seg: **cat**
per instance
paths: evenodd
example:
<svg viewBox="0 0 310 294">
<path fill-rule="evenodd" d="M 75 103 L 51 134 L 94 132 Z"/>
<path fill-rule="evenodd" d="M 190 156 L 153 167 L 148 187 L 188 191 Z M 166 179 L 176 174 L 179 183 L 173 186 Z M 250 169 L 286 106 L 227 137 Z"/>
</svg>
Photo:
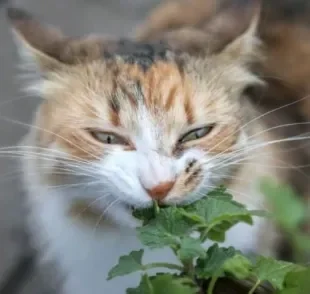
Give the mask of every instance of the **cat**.
<svg viewBox="0 0 310 294">
<path fill-rule="evenodd" d="M 250 88 L 263 86 L 263 82 L 252 71 L 252 64 L 260 60 L 259 40 L 256 35 L 259 11 L 257 5 L 250 7 L 251 17 L 239 35 L 230 40 L 226 35 L 227 25 L 219 20 L 206 35 L 204 51 L 195 52 L 191 38 L 186 40 L 182 34 L 169 34 L 148 42 L 141 42 L 134 39 L 113 40 L 97 36 L 82 38 L 68 38 L 57 29 L 44 25 L 25 11 L 15 8 L 8 8 L 8 16 L 23 63 L 31 78 L 25 90 L 43 98 L 35 116 L 32 126 L 20 145 L 23 154 L 22 163 L 24 185 L 27 191 L 27 204 L 29 208 L 29 226 L 32 232 L 34 245 L 40 252 L 40 267 L 52 262 L 63 279 L 57 294 L 98 294 L 107 293 L 124 294 L 126 288 L 137 286 L 140 273 L 106 282 L 107 272 L 117 263 L 119 256 L 142 247 L 135 236 L 135 229 L 140 223 L 130 215 L 133 208 L 149 207 L 155 200 L 167 205 L 184 205 L 205 196 L 207 192 L 224 183 L 237 200 L 252 208 L 268 208 L 259 189 L 259 180 L 266 175 L 279 183 L 286 182 L 286 170 L 275 167 L 291 159 L 281 153 L 281 146 L 264 125 L 263 114 L 256 110 L 248 98 Z M 224 245 L 232 245 L 246 252 L 276 255 L 280 234 L 267 220 L 256 219 L 253 227 L 244 224 L 238 225 L 229 232 Z M 72 208 L 81 201 L 86 202 L 90 209 L 98 212 L 99 218 L 93 223 L 87 219 L 73 217 Z M 169 250 L 146 251 L 145 261 L 175 261 Z M 237 9 L 231 24 L 237 27 L 241 24 Z"/>
</svg>

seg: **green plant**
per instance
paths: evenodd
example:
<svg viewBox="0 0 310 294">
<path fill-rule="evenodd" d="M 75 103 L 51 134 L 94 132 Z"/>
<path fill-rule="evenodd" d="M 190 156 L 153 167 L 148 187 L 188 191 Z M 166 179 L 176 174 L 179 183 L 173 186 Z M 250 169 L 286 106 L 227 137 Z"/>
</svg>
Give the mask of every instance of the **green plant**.
<svg viewBox="0 0 310 294">
<path fill-rule="evenodd" d="M 264 179 L 261 185 L 261 189 L 263 193 L 272 207 L 273 215 L 271 216 L 273 220 L 282 230 L 286 235 L 292 244 L 294 257 L 295 261 L 303 262 L 309 256 L 310 248 L 310 236 L 301 230 L 302 224 L 310 224 L 310 213 L 309 206 L 305 205 L 291 187 L 284 185 L 280 185 L 273 182 L 268 179 Z"/>
<path fill-rule="evenodd" d="M 221 293 L 248 293 L 305 294 L 310 293 L 310 284 L 307 280 L 310 276 L 310 268 L 302 265 L 272 259 L 261 256 L 256 257 L 252 260 L 245 256 L 239 251 L 232 247 L 226 248 L 220 247 L 219 243 L 224 242 L 226 232 L 236 224 L 241 222 L 252 225 L 252 216 L 267 217 L 267 214 L 261 211 L 249 211 L 242 205 L 234 201 L 232 197 L 225 189 L 221 187 L 210 193 L 205 198 L 185 207 L 160 207 L 154 202 L 154 207 L 144 210 L 134 211 L 134 216 L 143 222 L 142 227 L 138 228 L 138 236 L 143 245 L 151 249 L 170 247 L 179 260 L 178 264 L 156 262 L 151 264 L 146 264 L 142 262 L 144 250 L 134 251 L 125 256 L 120 257 L 118 264 L 109 272 L 108 279 L 126 275 L 138 271 L 142 272 L 140 285 L 136 288 L 127 290 L 127 294 L 159 294 L 163 293 L 176 294 L 189 294 L 204 293 L 208 294 Z M 170 269 L 153 275 L 148 275 L 148 270 L 153 268 Z M 215 241 L 214 245 L 206 249 L 201 245 L 207 240 Z M 230 286 L 228 290 L 221 292 L 219 287 L 223 282 Z M 264 186 L 268 193 L 274 195 L 274 191 L 270 185 L 265 184 Z M 232 285 L 237 285 L 239 290 L 233 290 Z"/>
</svg>

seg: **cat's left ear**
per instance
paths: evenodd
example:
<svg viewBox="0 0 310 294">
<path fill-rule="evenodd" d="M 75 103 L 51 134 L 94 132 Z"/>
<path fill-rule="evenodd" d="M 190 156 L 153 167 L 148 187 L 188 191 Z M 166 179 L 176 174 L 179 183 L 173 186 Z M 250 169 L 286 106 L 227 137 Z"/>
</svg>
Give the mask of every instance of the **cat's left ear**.
<svg viewBox="0 0 310 294">
<path fill-rule="evenodd" d="M 261 0 L 255 0 L 247 1 L 241 0 L 237 0 L 228 2 L 218 10 L 218 12 L 201 27 L 191 27 L 181 28 L 177 30 L 166 33 L 164 39 L 175 49 L 183 51 L 193 55 L 220 55 L 228 60 L 247 61 L 257 54 L 258 43 L 257 32 L 257 28 L 260 17 Z"/>
<path fill-rule="evenodd" d="M 258 26 L 260 18 L 261 6 L 261 0 L 245 1 L 241 1 L 239 0 L 240 4 L 236 0 L 236 4 L 220 13 L 203 28 L 209 36 L 213 36 L 213 41 L 210 42 L 209 47 L 210 53 L 219 55 L 228 60 L 236 61 L 242 63 L 247 63 L 255 60 L 260 57 L 259 49 Z"/>
</svg>

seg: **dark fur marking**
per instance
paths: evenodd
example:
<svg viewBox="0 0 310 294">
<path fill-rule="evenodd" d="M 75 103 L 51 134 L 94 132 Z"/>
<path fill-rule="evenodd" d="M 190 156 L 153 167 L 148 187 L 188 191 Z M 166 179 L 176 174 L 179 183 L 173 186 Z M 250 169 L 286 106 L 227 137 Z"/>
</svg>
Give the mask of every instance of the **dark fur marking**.
<svg viewBox="0 0 310 294">
<path fill-rule="evenodd" d="M 136 97 L 138 100 L 142 100 L 145 99 L 142 89 L 141 84 L 139 80 L 137 80 L 136 83 L 136 88 L 138 95 L 136 95 Z"/>
<path fill-rule="evenodd" d="M 189 173 L 193 167 L 197 162 L 197 160 L 193 159 L 195 160 L 191 160 L 188 164 L 185 170 L 186 173 Z"/>
<path fill-rule="evenodd" d="M 184 184 L 186 186 L 191 183 L 191 182 L 195 180 L 195 178 L 199 177 L 201 174 L 202 170 L 203 169 L 199 168 L 197 169 L 191 173 L 185 181 Z"/>
<path fill-rule="evenodd" d="M 115 113 L 119 113 L 120 109 L 120 104 L 118 99 L 117 96 L 113 95 L 109 101 L 110 107 Z"/>
<path fill-rule="evenodd" d="M 147 71 L 153 63 L 159 60 L 167 60 L 167 53 L 169 50 L 168 46 L 162 42 L 150 43 L 143 43 L 130 41 L 130 40 L 123 39 L 118 41 L 115 47 L 111 50 L 104 50 L 104 58 L 111 58 L 116 55 L 121 57 L 126 63 L 134 64 L 138 64 L 145 71 Z"/>
</svg>

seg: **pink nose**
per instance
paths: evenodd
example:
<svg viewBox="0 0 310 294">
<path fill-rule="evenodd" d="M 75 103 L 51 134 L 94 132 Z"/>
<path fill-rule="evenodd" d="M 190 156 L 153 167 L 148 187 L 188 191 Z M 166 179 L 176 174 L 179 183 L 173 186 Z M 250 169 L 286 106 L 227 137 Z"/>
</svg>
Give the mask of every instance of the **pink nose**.
<svg viewBox="0 0 310 294">
<path fill-rule="evenodd" d="M 172 188 L 175 182 L 174 181 L 171 181 L 167 182 L 163 182 L 151 189 L 146 189 L 146 190 L 152 199 L 157 200 L 163 200 L 168 194 Z"/>
</svg>

